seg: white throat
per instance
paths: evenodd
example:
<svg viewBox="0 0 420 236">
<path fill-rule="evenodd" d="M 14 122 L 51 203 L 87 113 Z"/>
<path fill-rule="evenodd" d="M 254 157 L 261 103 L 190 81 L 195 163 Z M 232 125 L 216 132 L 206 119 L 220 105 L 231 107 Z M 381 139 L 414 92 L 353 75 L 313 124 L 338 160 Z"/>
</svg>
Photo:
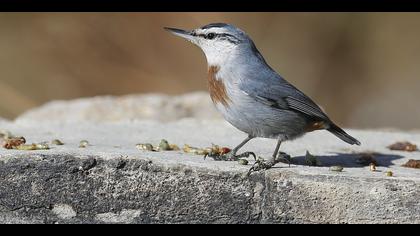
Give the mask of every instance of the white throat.
<svg viewBox="0 0 420 236">
<path fill-rule="evenodd" d="M 201 48 L 205 55 L 207 60 L 208 65 L 222 65 L 228 62 L 235 52 L 234 46 L 216 48 L 212 47 L 212 48 L 207 47 L 207 45 L 202 45 Z"/>
</svg>

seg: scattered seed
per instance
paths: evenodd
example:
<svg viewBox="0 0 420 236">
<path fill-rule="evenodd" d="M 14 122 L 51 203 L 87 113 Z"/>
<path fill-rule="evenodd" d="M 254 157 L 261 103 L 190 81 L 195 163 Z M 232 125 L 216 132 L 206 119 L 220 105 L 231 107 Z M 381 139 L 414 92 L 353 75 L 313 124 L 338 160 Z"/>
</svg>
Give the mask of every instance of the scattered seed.
<svg viewBox="0 0 420 236">
<path fill-rule="evenodd" d="M 412 168 L 420 169 L 420 160 L 418 160 L 410 159 L 408 162 L 402 165 L 403 167 Z"/>
<path fill-rule="evenodd" d="M 2 138 L 7 137 L 7 138 L 2 140 L 2 146 L 7 149 L 24 150 L 46 150 L 50 149 L 47 143 L 46 142 L 40 143 L 26 144 L 26 139 L 23 137 L 12 137 L 11 133 L 2 131 L 2 135 L 1 136 Z"/>
<path fill-rule="evenodd" d="M 393 172 L 391 171 L 386 171 L 386 176 L 391 177 L 393 176 Z"/>
<path fill-rule="evenodd" d="M 341 166 L 331 166 L 330 169 L 330 171 L 338 172 L 342 172 L 344 168 Z"/>
<path fill-rule="evenodd" d="M 185 144 L 183 148 L 183 150 L 186 154 L 187 153 L 198 155 L 207 155 L 209 154 L 209 150 L 204 149 L 190 146 L 186 144 Z"/>
<path fill-rule="evenodd" d="M 46 150 L 50 149 L 49 145 L 45 142 L 43 143 L 35 144 L 36 148 L 36 150 Z"/>
<path fill-rule="evenodd" d="M 375 172 L 376 170 L 376 165 L 373 163 L 372 163 L 368 166 L 370 166 L 370 171 Z"/>
<path fill-rule="evenodd" d="M 203 155 L 211 157 L 219 157 L 224 155 L 230 152 L 231 150 L 230 148 L 226 147 L 221 147 L 217 145 L 213 144 L 212 145 L 211 147 L 203 148 L 201 148 L 193 147 L 187 144 L 185 144 L 183 148 L 183 150 L 184 152 L 198 155 Z"/>
<path fill-rule="evenodd" d="M 36 144 L 24 144 L 20 145 L 14 148 L 17 150 L 29 151 L 32 150 L 37 150 Z"/>
<path fill-rule="evenodd" d="M 38 144 L 35 143 L 31 144 L 24 144 L 14 147 L 14 149 L 19 150 L 27 151 L 38 150 L 48 150 L 50 149 L 48 145 L 49 144 L 44 143 L 40 143 Z"/>
<path fill-rule="evenodd" d="M 159 144 L 158 146 L 153 146 L 152 144 L 148 143 L 144 143 L 136 144 L 136 148 L 140 150 L 149 151 L 179 151 L 180 149 L 177 145 L 173 144 L 169 144 L 168 140 L 162 139 Z"/>
<path fill-rule="evenodd" d="M 170 146 L 170 150 L 175 151 L 179 151 L 180 149 L 177 145 L 173 144 L 168 145 Z"/>
<path fill-rule="evenodd" d="M 54 139 L 54 141 L 53 139 L 51 143 L 54 145 L 60 146 L 65 144 L 64 143 L 58 139 Z"/>
<path fill-rule="evenodd" d="M 167 140 L 163 139 L 162 139 L 158 147 L 159 149 L 157 150 L 162 151 L 167 151 L 171 150 L 170 146 Z"/>
<path fill-rule="evenodd" d="M 398 142 L 388 146 L 389 149 L 391 150 L 404 151 L 411 152 L 418 151 L 418 149 L 417 145 L 413 144 L 409 142 Z"/>
<path fill-rule="evenodd" d="M 85 147 L 89 146 L 89 142 L 86 140 L 82 140 L 81 142 L 80 140 L 79 147 L 80 148 L 87 148 Z"/>
<path fill-rule="evenodd" d="M 212 144 L 212 146 L 204 149 L 208 152 L 208 156 L 211 157 L 219 157 L 229 152 L 231 150 L 227 148 L 223 148 L 218 145 Z"/>
<path fill-rule="evenodd" d="M 14 149 L 16 147 L 26 143 L 26 139 L 23 137 L 19 137 L 15 138 L 9 138 L 4 140 L 2 146 L 7 149 Z"/>
<path fill-rule="evenodd" d="M 153 145 L 149 143 L 144 143 L 146 144 L 137 144 L 136 147 L 137 149 L 147 151 L 154 151 L 154 149 Z"/>
<path fill-rule="evenodd" d="M 248 160 L 244 159 L 239 159 L 238 162 L 240 165 L 248 165 L 249 161 L 248 163 Z"/>
<path fill-rule="evenodd" d="M 173 144 L 169 144 L 168 140 L 162 139 L 159 145 L 157 150 L 155 151 L 179 151 L 180 149 L 177 145 Z"/>
</svg>

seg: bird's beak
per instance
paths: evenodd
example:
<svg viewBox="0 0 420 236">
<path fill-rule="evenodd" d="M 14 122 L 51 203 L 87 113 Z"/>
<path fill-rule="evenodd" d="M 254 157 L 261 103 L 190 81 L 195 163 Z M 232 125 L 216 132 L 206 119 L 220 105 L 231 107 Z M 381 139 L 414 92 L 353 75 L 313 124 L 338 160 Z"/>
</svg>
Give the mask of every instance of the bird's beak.
<svg viewBox="0 0 420 236">
<path fill-rule="evenodd" d="M 190 31 L 187 31 L 180 29 L 165 27 L 164 28 L 164 29 L 172 33 L 177 36 L 187 39 L 189 41 L 193 42 L 193 41 L 195 38 L 191 33 Z"/>
</svg>

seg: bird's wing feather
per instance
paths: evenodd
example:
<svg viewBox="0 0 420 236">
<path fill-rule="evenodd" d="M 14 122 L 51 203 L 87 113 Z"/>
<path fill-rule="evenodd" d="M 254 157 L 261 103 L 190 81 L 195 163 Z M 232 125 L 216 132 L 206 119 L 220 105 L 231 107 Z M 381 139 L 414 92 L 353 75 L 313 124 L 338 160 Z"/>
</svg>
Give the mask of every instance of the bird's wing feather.
<svg viewBox="0 0 420 236">
<path fill-rule="evenodd" d="M 312 100 L 299 90 L 279 76 L 269 76 L 268 78 L 260 79 L 248 79 L 239 83 L 239 88 L 248 95 L 263 104 L 279 109 L 290 109 L 305 114 L 310 119 L 326 121 L 330 121 L 326 114 Z"/>
<path fill-rule="evenodd" d="M 321 109 L 316 105 L 312 104 L 314 102 L 308 101 L 308 98 L 303 99 L 294 97 L 292 96 L 288 96 L 284 99 L 286 100 L 289 107 L 293 109 L 301 112 L 309 116 L 317 118 L 321 118 L 323 120 L 329 120 L 329 119 Z"/>
</svg>

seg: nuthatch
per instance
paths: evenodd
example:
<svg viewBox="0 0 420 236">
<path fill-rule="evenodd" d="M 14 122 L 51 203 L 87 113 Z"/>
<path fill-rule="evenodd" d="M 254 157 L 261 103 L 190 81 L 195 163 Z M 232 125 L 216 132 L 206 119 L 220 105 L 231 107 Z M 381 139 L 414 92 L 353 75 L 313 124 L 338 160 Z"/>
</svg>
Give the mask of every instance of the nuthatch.
<svg viewBox="0 0 420 236">
<path fill-rule="evenodd" d="M 306 133 L 317 130 L 327 130 L 347 143 L 360 145 L 360 142 L 335 125 L 316 103 L 274 71 L 267 63 L 249 36 L 243 31 L 230 24 L 220 23 L 212 23 L 197 29 L 188 31 L 172 28 L 165 29 L 191 42 L 201 48 L 207 58 L 208 66 L 208 81 L 210 96 L 217 109 L 229 123 L 238 129 L 248 134 L 246 139 L 226 155 L 226 160 L 237 160 L 241 157 L 246 157 L 255 154 L 248 152 L 238 155 L 237 152 L 250 140 L 257 137 L 277 139 L 278 142 L 271 160 L 267 162 L 258 162 L 261 168 L 255 165 L 254 170 L 270 168 L 275 165 L 284 153 L 279 153 L 279 149 L 282 142 L 300 137 Z"/>
</svg>

